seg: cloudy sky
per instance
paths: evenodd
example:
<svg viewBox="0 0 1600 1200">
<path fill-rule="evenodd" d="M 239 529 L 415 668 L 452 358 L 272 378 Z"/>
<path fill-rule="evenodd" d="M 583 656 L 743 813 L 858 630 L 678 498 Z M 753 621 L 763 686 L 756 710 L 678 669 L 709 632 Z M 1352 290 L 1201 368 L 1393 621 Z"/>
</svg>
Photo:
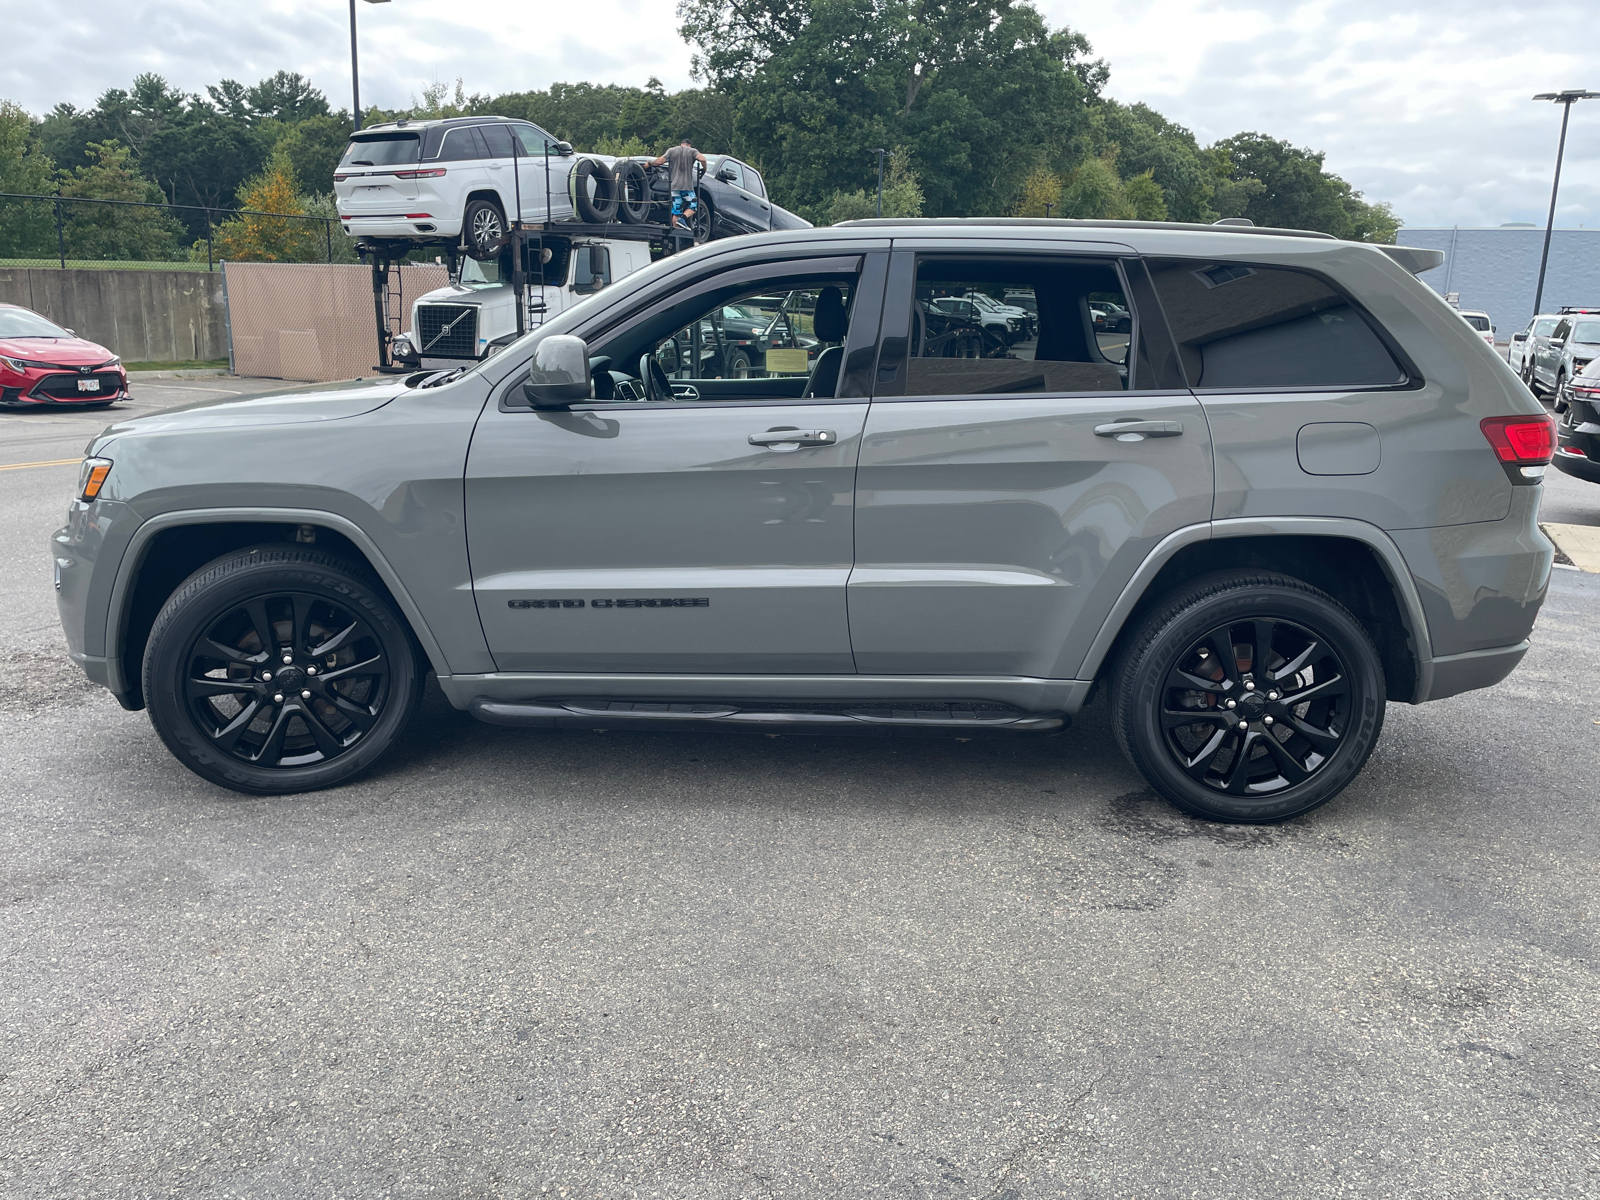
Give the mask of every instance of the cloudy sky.
<svg viewBox="0 0 1600 1200">
<path fill-rule="evenodd" d="M 1600 64 L 1593 51 L 1594 0 L 1409 0 L 1121 0 L 1112 4 L 1038 0 L 1051 23 L 1079 28 L 1111 66 L 1110 94 L 1124 101 L 1144 100 L 1208 141 L 1251 129 L 1326 151 L 1329 166 L 1374 200 L 1388 200 L 1411 227 L 1545 220 L 1560 109 L 1528 99 L 1535 92 L 1577 87 L 1600 90 Z M 63 99 L 85 107 L 106 87 L 125 86 L 138 71 L 156 71 L 189 91 L 226 76 L 248 83 L 282 68 L 305 73 L 339 105 L 349 106 L 348 15 L 341 0 L 70 0 L 38 20 L 39 0 L 0 0 L 0 17 L 14 44 L 0 69 L 0 94 L 39 114 Z M 429 83 L 464 78 L 468 91 L 520 90 L 579 80 L 641 84 L 654 73 L 670 87 L 690 86 L 688 49 L 677 39 L 672 0 L 585 0 L 580 4 L 533 4 L 523 0 L 396 0 L 378 5 L 359 3 L 364 102 L 400 107 Z M 1557 224 L 1600 226 L 1600 99 L 1575 106 Z"/>
</svg>

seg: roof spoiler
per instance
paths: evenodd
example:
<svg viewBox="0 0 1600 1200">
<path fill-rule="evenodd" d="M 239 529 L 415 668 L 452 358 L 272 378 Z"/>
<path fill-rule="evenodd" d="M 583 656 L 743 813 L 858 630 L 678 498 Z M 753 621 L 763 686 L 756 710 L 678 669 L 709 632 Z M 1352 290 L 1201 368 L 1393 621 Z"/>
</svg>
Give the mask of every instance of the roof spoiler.
<svg viewBox="0 0 1600 1200">
<path fill-rule="evenodd" d="M 1405 269 L 1416 275 L 1440 266 L 1445 260 L 1445 254 L 1442 250 L 1386 245 L 1379 245 L 1378 248 Z"/>
</svg>

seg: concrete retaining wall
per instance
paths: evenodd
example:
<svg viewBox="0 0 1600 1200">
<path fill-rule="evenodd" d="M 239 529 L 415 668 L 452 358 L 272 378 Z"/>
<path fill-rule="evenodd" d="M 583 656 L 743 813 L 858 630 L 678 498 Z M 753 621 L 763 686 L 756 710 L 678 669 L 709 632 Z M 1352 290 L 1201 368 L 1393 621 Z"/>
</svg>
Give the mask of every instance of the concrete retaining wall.
<svg viewBox="0 0 1600 1200">
<path fill-rule="evenodd" d="M 154 270 L 0 268 L 0 301 L 25 306 L 95 342 L 106 346 L 127 361 L 174 361 L 226 359 L 228 347 L 221 272 Z"/>
</svg>

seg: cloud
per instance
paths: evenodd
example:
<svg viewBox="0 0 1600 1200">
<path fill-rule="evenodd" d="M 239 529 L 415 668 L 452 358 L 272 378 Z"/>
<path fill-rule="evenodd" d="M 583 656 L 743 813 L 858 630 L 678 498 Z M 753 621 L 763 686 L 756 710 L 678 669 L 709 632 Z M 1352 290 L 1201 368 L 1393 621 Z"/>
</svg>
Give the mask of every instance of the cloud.
<svg viewBox="0 0 1600 1200">
<path fill-rule="evenodd" d="M 1074 23 L 1112 67 L 1108 93 L 1123 101 L 1143 100 L 1209 142 L 1249 129 L 1326 152 L 1328 166 L 1373 200 L 1388 200 L 1412 226 L 1544 221 L 1559 129 L 1559 108 L 1529 100 L 1534 93 L 1569 87 L 1600 87 L 1600 75 L 1582 37 L 1552 38 L 1551 30 L 1590 28 L 1593 12 L 1590 0 L 1541 0 L 1513 9 L 1496 0 L 1417 0 L 1400 7 L 1387 0 L 1310 0 L 1288 4 L 1256 0 L 1130 0 L 1085 11 L 1062 0 L 1043 0 L 1041 7 L 1053 24 Z M 1599 99 L 1575 106 L 1568 139 L 1558 224 L 1600 226 L 1600 103 Z"/>
<path fill-rule="evenodd" d="M 1560 111 L 1528 99 L 1534 92 L 1600 84 L 1583 36 L 1558 32 L 1592 28 L 1593 0 L 1536 0 L 1514 9 L 1499 0 L 1225 0 L 1128 0 L 1091 7 L 1067 0 L 1039 0 L 1052 25 L 1073 24 L 1112 65 L 1109 94 L 1126 101 L 1145 101 L 1208 142 L 1250 129 L 1327 152 L 1327 164 L 1373 200 L 1388 200 L 1410 226 L 1544 221 Z M 189 92 L 228 76 L 249 83 L 283 68 L 303 72 L 338 105 L 350 105 L 348 9 L 340 0 L 78 0 L 36 20 L 36 2 L 0 0 L 11 49 L 0 69 L 0 94 L 40 114 L 62 99 L 86 107 L 107 87 L 125 87 L 138 72 L 155 71 Z M 690 50 L 679 40 L 671 0 L 586 0 L 580 5 L 530 5 L 524 0 L 399 0 L 358 6 L 363 102 L 390 108 L 405 106 L 430 83 L 462 78 L 469 93 L 524 90 L 579 80 L 640 84 L 655 74 L 670 88 L 689 86 Z M 1600 226 L 1600 100 L 1574 107 L 1558 223 Z"/>
</svg>

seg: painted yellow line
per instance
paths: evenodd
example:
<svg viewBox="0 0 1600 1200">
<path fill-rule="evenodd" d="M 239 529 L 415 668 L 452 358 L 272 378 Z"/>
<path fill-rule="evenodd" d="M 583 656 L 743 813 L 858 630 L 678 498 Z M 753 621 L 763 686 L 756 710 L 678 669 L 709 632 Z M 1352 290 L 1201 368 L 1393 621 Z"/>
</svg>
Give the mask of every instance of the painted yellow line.
<svg viewBox="0 0 1600 1200">
<path fill-rule="evenodd" d="M 63 459 L 0 465 L 0 471 L 18 469 L 79 464 L 83 461 L 81 457 Z"/>
</svg>

